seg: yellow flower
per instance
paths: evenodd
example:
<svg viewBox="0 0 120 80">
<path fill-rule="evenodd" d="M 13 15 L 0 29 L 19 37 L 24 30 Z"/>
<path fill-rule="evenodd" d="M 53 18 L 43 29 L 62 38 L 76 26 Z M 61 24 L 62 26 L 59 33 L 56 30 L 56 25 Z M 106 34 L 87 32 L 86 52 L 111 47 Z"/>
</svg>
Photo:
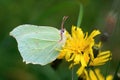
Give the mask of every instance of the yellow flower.
<svg viewBox="0 0 120 80">
<path fill-rule="evenodd" d="M 91 61 L 90 62 L 90 66 L 97 66 L 105 64 L 107 61 L 111 60 L 111 55 L 110 51 L 103 51 L 105 52 L 100 52 L 96 58 L 95 58 Z"/>
<path fill-rule="evenodd" d="M 112 80 L 113 78 L 113 76 L 111 75 L 107 75 L 109 76 L 105 77 L 101 74 L 99 69 L 88 69 L 90 70 L 84 69 L 82 74 L 83 75 L 79 77 L 83 79 L 81 80 Z"/>
<path fill-rule="evenodd" d="M 70 68 L 71 67 L 72 67 L 76 65 L 80 66 L 78 70 L 77 71 L 78 76 L 81 76 L 83 75 L 86 76 L 82 78 L 86 78 L 84 79 L 89 80 L 90 76 L 94 76 L 92 78 L 94 77 L 95 78 L 90 80 L 97 80 L 96 79 L 96 77 L 91 69 L 91 67 L 96 66 L 102 65 L 106 62 L 111 59 L 111 55 L 110 51 L 105 51 L 103 52 L 100 50 L 101 46 L 101 42 L 98 44 L 95 43 L 94 38 L 96 36 L 101 33 L 100 32 L 99 30 L 94 30 L 88 37 L 88 32 L 84 33 L 83 33 L 82 29 L 75 26 L 72 26 L 71 32 L 71 36 L 67 31 L 66 34 L 66 40 L 65 44 L 62 49 L 61 51 L 60 49 L 60 56 L 59 54 L 58 59 L 63 59 L 64 57 L 66 61 L 71 62 Z M 100 80 L 105 80 L 101 78 L 103 78 L 100 74 L 99 70 L 95 70 L 97 75 L 98 75 L 99 78 L 100 76 Z M 90 70 L 87 69 L 90 68 Z M 87 73 L 89 72 L 90 74 Z"/>
<path fill-rule="evenodd" d="M 111 60 L 111 52 L 109 51 L 105 51 L 101 52 L 100 47 L 101 49 L 101 41 L 99 44 L 95 44 L 93 47 L 93 52 L 94 56 L 92 59 L 90 56 L 89 64 L 88 62 L 87 66 L 80 66 L 80 67 L 77 72 L 78 76 L 81 76 L 82 74 L 83 71 L 84 73 L 84 69 L 90 68 L 95 66 L 99 66 L 104 64 L 108 61 Z M 96 49 L 94 49 L 95 46 Z M 96 51 L 95 52 L 95 50 L 96 50 Z"/>
<path fill-rule="evenodd" d="M 93 50 L 94 58 L 91 58 L 90 64 L 88 65 L 93 66 L 97 66 L 105 64 L 107 61 L 111 60 L 111 52 L 109 51 L 101 51 L 101 41 L 99 44 L 95 44 L 93 47 Z"/>
<path fill-rule="evenodd" d="M 82 29 L 75 26 L 72 26 L 71 35 L 67 32 L 66 34 L 67 38 L 66 43 L 63 47 L 63 48 L 60 52 L 60 54 L 58 58 L 59 59 L 65 58 L 69 63 L 70 61 L 73 62 L 72 65 L 81 64 L 83 66 L 87 66 L 88 63 L 90 58 L 89 56 L 92 56 L 90 57 L 94 58 L 92 47 L 93 47 L 95 43 L 94 38 L 96 35 L 100 34 L 99 30 L 94 30 L 88 37 L 88 32 L 84 33 L 83 33 Z"/>
</svg>

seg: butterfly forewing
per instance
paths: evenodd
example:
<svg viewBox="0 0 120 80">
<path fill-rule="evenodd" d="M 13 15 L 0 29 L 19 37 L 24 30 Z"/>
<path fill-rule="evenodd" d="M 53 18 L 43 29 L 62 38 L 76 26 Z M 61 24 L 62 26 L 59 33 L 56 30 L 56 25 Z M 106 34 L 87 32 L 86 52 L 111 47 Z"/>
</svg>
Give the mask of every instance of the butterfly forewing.
<svg viewBox="0 0 120 80">
<path fill-rule="evenodd" d="M 63 42 L 59 42 L 61 38 L 60 31 L 58 29 L 51 27 L 47 26 L 43 26 L 27 25 L 21 25 L 17 27 L 10 32 L 10 35 L 14 37 L 17 41 L 18 45 L 18 48 L 23 59 L 23 61 L 25 61 L 27 63 L 39 64 L 44 65 L 49 63 L 55 60 L 59 54 L 59 51 L 64 43 Z"/>
</svg>

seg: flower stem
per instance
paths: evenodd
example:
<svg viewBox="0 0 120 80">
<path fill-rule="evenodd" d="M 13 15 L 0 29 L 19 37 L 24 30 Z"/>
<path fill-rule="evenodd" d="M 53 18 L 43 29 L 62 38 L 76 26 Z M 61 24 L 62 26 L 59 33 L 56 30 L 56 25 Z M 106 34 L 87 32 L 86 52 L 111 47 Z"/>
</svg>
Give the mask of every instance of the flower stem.
<svg viewBox="0 0 120 80">
<path fill-rule="evenodd" d="M 72 66 L 72 80 L 74 80 L 74 75 L 73 74 L 74 70 Z"/>
<path fill-rule="evenodd" d="M 84 5 L 80 4 L 80 8 L 78 17 L 77 26 L 78 27 L 82 26 L 81 25 L 83 14 L 83 6 Z"/>
</svg>

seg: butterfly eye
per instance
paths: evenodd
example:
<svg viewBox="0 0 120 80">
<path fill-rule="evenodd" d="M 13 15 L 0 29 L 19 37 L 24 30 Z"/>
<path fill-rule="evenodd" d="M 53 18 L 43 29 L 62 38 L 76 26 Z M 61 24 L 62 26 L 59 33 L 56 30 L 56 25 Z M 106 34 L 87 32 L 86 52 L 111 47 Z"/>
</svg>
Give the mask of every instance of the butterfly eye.
<svg viewBox="0 0 120 80">
<path fill-rule="evenodd" d="M 64 33 L 64 29 L 61 29 L 61 33 L 63 34 Z"/>
</svg>

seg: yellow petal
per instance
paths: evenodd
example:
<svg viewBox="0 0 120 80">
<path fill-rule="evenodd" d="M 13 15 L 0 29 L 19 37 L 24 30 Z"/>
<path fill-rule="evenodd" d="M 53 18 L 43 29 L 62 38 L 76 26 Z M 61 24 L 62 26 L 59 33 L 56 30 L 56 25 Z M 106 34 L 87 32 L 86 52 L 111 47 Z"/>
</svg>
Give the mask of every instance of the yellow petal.
<svg viewBox="0 0 120 80">
<path fill-rule="evenodd" d="M 95 69 L 94 71 L 90 70 L 90 74 L 91 80 L 104 80 L 104 78 L 102 74 L 101 74 L 99 69 Z"/>
<path fill-rule="evenodd" d="M 92 38 L 101 33 L 100 32 L 99 30 L 95 30 L 90 34 L 89 38 Z"/>
<path fill-rule="evenodd" d="M 112 75 L 108 75 L 106 78 L 106 80 L 113 80 L 113 76 Z"/>
<path fill-rule="evenodd" d="M 83 66 L 87 66 L 87 62 L 85 60 L 83 55 L 81 55 L 81 65 Z"/>
<path fill-rule="evenodd" d="M 90 79 L 93 80 L 97 80 L 97 78 L 95 74 L 92 70 L 90 70 L 89 75 L 90 75 Z"/>
<path fill-rule="evenodd" d="M 82 76 L 80 75 L 82 74 L 85 67 L 83 66 L 81 66 L 78 70 L 77 72 L 78 76 Z"/>
<path fill-rule="evenodd" d="M 102 52 L 101 52 L 97 55 L 100 56 L 109 55 L 110 57 L 111 53 L 110 51 L 104 51 Z"/>
<path fill-rule="evenodd" d="M 74 59 L 75 64 L 79 64 L 81 59 L 81 55 L 77 54 Z"/>
</svg>

